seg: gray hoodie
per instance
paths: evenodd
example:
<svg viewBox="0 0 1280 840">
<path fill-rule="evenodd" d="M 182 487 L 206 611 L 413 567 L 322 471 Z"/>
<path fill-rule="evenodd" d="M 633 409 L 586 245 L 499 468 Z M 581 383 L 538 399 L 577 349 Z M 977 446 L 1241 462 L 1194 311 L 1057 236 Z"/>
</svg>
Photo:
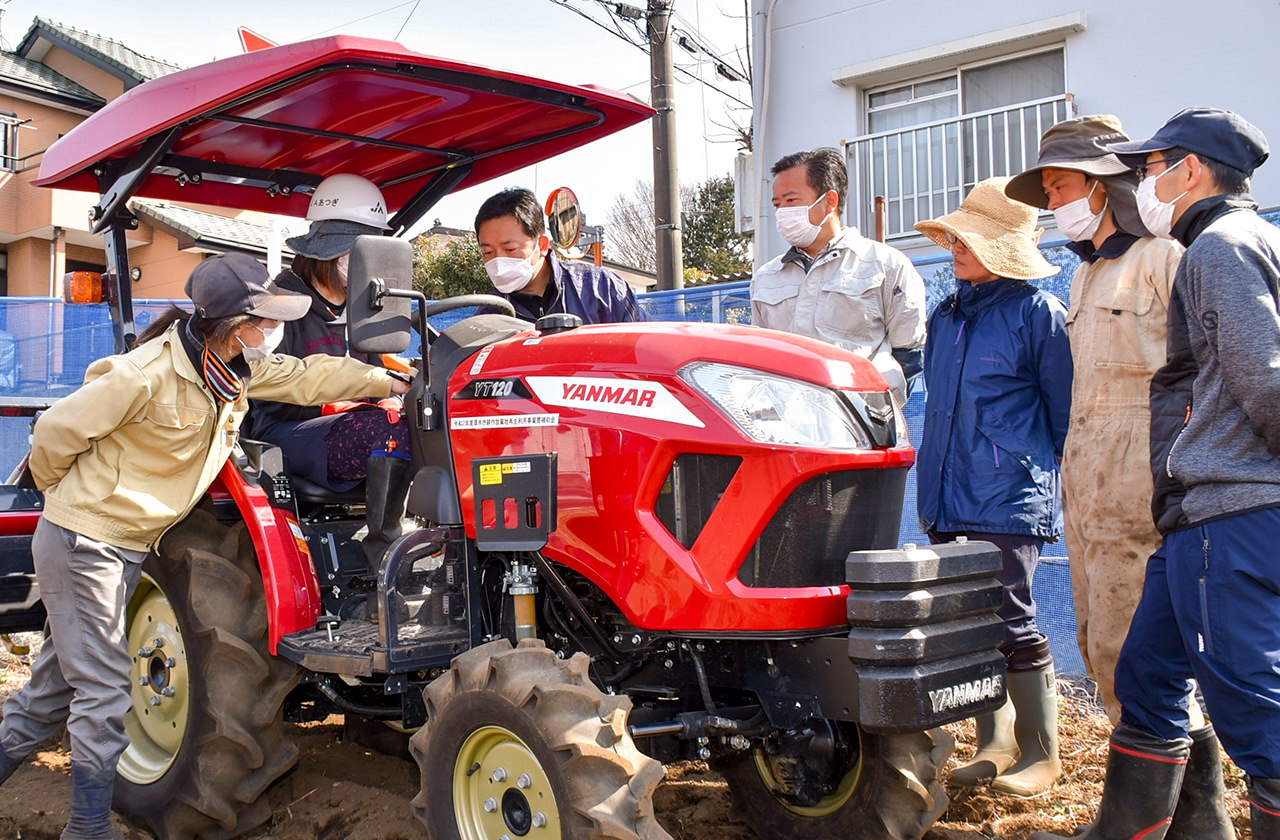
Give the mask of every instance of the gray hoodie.
<svg viewBox="0 0 1280 840">
<path fill-rule="evenodd" d="M 1194 205 L 1175 229 L 1189 246 L 1175 277 L 1175 292 L 1182 305 L 1182 318 L 1171 308 L 1170 345 L 1183 338 L 1195 361 L 1190 417 L 1168 452 L 1168 474 L 1187 488 L 1182 505 L 1187 524 L 1280 504 L 1280 301 L 1280 230 L 1263 220 L 1243 202 L 1220 196 Z"/>
</svg>

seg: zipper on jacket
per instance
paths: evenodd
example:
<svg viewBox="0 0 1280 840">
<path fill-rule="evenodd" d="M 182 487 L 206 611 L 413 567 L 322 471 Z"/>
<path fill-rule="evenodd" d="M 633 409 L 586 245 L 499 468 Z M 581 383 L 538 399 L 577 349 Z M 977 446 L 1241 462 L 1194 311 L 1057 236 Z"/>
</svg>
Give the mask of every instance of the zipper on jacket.
<svg viewBox="0 0 1280 840">
<path fill-rule="evenodd" d="M 1206 537 L 1202 542 L 1203 560 L 1203 567 L 1198 579 L 1199 596 L 1202 626 L 1201 635 L 1201 645 L 1205 652 L 1213 653 L 1213 645 L 1209 617 L 1206 578 L 1209 567 L 1209 541 Z"/>
<path fill-rule="evenodd" d="M 1192 404 L 1188 402 L 1185 413 L 1183 425 L 1174 436 L 1170 444 L 1166 458 L 1166 473 L 1168 478 L 1176 480 L 1172 470 L 1172 455 L 1177 442 L 1189 423 L 1192 409 Z M 1206 556 L 1206 566 L 1207 564 L 1207 554 Z"/>
</svg>

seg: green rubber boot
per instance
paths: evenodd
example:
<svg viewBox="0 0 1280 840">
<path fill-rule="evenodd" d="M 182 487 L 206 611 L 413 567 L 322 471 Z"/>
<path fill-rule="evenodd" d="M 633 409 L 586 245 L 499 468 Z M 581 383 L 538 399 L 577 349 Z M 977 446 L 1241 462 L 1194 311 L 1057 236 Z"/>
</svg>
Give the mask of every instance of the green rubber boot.
<svg viewBox="0 0 1280 840">
<path fill-rule="evenodd" d="M 1033 796 L 1047 790 L 1060 775 L 1061 769 L 1058 753 L 1058 711 L 1056 685 L 1053 662 L 1032 670 L 1008 672 L 1008 692 L 1015 711 L 1014 732 L 1020 754 L 1019 761 L 992 782 L 992 788 L 1001 792 L 1021 796 Z"/>
<path fill-rule="evenodd" d="M 956 769 L 951 775 L 951 783 L 963 787 L 973 787 L 990 782 L 1017 762 L 1019 752 L 1014 732 L 1014 707 L 1010 698 L 1005 703 L 993 712 L 981 714 L 976 717 L 976 726 L 978 749 L 972 760 Z"/>
</svg>

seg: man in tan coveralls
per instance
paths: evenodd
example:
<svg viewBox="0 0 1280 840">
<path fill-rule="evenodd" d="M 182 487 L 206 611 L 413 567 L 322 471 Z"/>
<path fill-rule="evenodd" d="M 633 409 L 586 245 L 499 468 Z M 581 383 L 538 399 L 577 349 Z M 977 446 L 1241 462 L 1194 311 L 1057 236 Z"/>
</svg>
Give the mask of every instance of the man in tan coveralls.
<svg viewBox="0 0 1280 840">
<path fill-rule="evenodd" d="M 1058 226 L 1082 262 L 1072 280 L 1068 324 L 1075 368 L 1069 431 L 1063 459 L 1064 514 L 1081 653 L 1114 725 L 1121 712 L 1114 693 L 1114 668 L 1142 591 L 1147 560 L 1162 542 L 1151 517 L 1152 484 L 1149 443 L 1151 377 L 1165 361 L 1167 309 L 1171 286 L 1183 249 L 1176 241 L 1152 237 L 1141 223 L 1136 207 L 1137 178 L 1105 145 L 1127 140 L 1117 117 L 1087 116 L 1059 123 L 1043 135 L 1037 165 L 1011 180 L 1005 191 L 1010 198 L 1053 211 Z"/>
</svg>

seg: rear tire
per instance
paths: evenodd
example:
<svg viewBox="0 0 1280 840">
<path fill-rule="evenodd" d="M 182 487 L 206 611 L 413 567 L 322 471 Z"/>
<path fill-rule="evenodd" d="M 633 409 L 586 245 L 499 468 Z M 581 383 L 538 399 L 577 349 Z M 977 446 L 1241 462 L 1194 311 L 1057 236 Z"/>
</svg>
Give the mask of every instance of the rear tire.
<svg viewBox="0 0 1280 840">
<path fill-rule="evenodd" d="M 125 723 L 132 743 L 120 760 L 114 808 L 147 824 L 162 840 L 193 838 L 233 838 L 260 825 L 271 815 L 263 791 L 296 764 L 297 748 L 284 737 L 282 701 L 297 683 L 299 672 L 291 662 L 269 655 L 265 596 L 256 557 L 244 523 L 228 527 L 199 508 L 165 537 L 161 546 L 143 564 L 143 578 L 126 614 L 127 633 L 133 659 L 132 690 L 135 704 Z M 140 647 L 154 650 L 139 657 Z"/>
<path fill-rule="evenodd" d="M 434 681 L 424 692 L 428 716 L 426 724 L 412 737 L 409 746 L 422 775 L 421 793 L 413 801 L 413 809 L 434 840 L 497 840 L 504 835 L 535 840 L 591 840 L 604 837 L 625 840 L 671 840 L 654 817 L 652 795 L 663 776 L 663 766 L 639 752 L 625 728 L 631 700 L 624 696 L 606 696 L 587 678 L 588 660 L 582 653 L 562 662 L 539 641 L 527 640 L 514 649 L 503 639 L 474 649 L 454 659 L 449 672 Z"/>
<path fill-rule="evenodd" d="M 801 807 L 786 801 L 776 793 L 769 766 L 758 749 L 715 762 L 729 784 L 731 795 L 745 820 L 762 840 L 789 840 L 793 838 L 837 838 L 841 840 L 918 840 L 947 808 L 948 799 L 938 775 L 954 748 L 954 740 L 942 729 L 906 734 L 859 733 L 861 751 L 844 774 L 837 792 L 813 807 Z"/>
</svg>

